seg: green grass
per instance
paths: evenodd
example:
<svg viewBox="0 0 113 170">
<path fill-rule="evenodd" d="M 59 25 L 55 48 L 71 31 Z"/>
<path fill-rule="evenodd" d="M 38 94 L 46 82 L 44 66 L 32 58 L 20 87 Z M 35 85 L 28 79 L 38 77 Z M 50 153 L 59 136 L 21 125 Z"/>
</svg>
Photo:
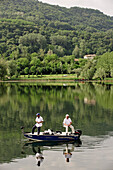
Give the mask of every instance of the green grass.
<svg viewBox="0 0 113 170">
<path fill-rule="evenodd" d="M 13 81 L 17 82 L 15 81 L 20 82 L 22 81 L 25 82 L 23 81 L 27 82 L 31 82 L 29 81 L 33 82 L 37 81 L 38 82 L 51 82 L 49 81 L 57 82 L 61 82 L 65 83 L 63 82 L 67 83 L 70 82 L 74 82 L 75 78 L 77 80 L 76 74 L 57 74 L 52 75 L 37 75 L 39 76 L 35 75 L 22 75 L 17 78 L 14 76 L 10 79 L 6 79 L 3 81 L 12 82 L 10 81 L 15 82 Z"/>
<path fill-rule="evenodd" d="M 41 79 L 46 80 L 44 79 L 51 80 L 65 80 L 66 78 L 66 80 L 70 79 L 68 80 L 72 79 L 70 80 L 76 79 L 76 75 L 70 74 L 60 74 L 56 75 L 57 74 L 53 75 L 44 75 L 40 76 L 42 75 L 37 76 L 35 75 L 30 75 L 28 78 L 28 75 L 24 75 L 26 76 L 22 75 L 17 79 L 38 79 L 43 80 Z"/>
<path fill-rule="evenodd" d="M 52 75 L 37 75 L 39 76 L 35 75 L 22 75 L 17 78 L 16 79 L 14 75 L 11 79 L 5 80 L 8 81 L 30 81 L 28 82 L 32 81 L 31 82 L 35 81 L 42 82 L 50 82 L 48 81 L 60 82 L 64 83 L 75 82 L 75 80 L 77 81 L 78 79 L 78 81 L 81 79 L 77 78 L 76 74 L 54 74 Z M 107 81 L 112 82 L 113 80 L 113 78 L 107 78 L 103 80 L 89 80 L 89 81 L 87 80 L 88 83 L 90 81 L 94 82 L 109 82 Z M 84 79 L 83 81 L 85 81 Z"/>
<path fill-rule="evenodd" d="M 105 80 L 113 80 L 113 78 L 105 78 Z"/>
</svg>

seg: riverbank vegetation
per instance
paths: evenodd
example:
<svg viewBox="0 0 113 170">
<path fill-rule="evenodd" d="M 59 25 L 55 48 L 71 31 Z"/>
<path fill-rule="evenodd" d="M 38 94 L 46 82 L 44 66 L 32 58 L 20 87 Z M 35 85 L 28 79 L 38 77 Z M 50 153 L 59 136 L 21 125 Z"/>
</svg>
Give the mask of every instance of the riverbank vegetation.
<svg viewBox="0 0 113 170">
<path fill-rule="evenodd" d="M 104 63 L 107 64 L 109 58 L 112 54 L 113 48 L 113 17 L 107 16 L 101 12 L 97 10 L 74 7 L 69 9 L 62 7 L 51 5 L 45 4 L 38 1 L 32 0 L 20 0 L 22 1 L 14 0 L 4 0 L 0 2 L 0 79 L 10 78 L 14 77 L 17 78 L 23 75 L 29 75 L 27 76 L 33 75 L 40 76 L 38 75 L 67 74 L 75 74 L 79 78 L 83 78 L 87 79 L 98 78 L 112 77 L 112 73 L 111 64 L 109 70 L 103 69 L 98 62 L 101 60 L 100 54 L 105 59 Z M 90 61 L 82 59 L 87 54 L 94 54 L 98 57 Z M 107 61 L 106 59 L 105 55 L 107 55 Z"/>
<path fill-rule="evenodd" d="M 67 79 L 68 80 L 83 79 L 87 80 L 98 79 L 102 80 L 106 78 L 113 78 L 113 52 L 108 52 L 100 56 L 95 57 L 93 60 L 89 60 L 81 59 L 76 63 L 73 58 L 72 56 L 71 63 L 70 62 L 70 56 L 68 62 L 65 59 L 63 64 L 58 57 L 58 59 L 54 60 L 54 58 L 49 61 L 51 62 L 47 61 L 41 68 L 42 65 L 40 64 L 39 66 L 35 66 L 36 63 L 33 64 L 30 69 L 33 71 L 29 73 L 29 71 L 30 63 L 28 62 L 26 66 L 26 62 L 21 57 L 21 62 L 17 62 L 13 60 L 7 61 L 3 59 L 0 59 L 0 78 L 4 80 L 5 79 L 37 79 L 42 80 L 40 79 L 53 80 L 58 80 L 62 79 L 63 80 Z M 63 62 L 63 57 L 61 59 Z M 45 74 L 48 73 L 48 75 Z M 52 67 L 51 65 L 52 63 Z"/>
</svg>

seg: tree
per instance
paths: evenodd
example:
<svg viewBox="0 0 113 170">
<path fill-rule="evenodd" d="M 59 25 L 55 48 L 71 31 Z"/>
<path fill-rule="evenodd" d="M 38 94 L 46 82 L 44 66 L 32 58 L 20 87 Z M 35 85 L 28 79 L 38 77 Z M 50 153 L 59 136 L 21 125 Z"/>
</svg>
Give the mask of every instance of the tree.
<svg viewBox="0 0 113 170">
<path fill-rule="evenodd" d="M 50 39 L 52 44 L 55 45 L 61 46 L 65 48 L 67 48 L 68 44 L 68 40 L 66 36 L 56 35 L 55 36 L 51 36 Z"/>
<path fill-rule="evenodd" d="M 40 66 L 41 62 L 39 58 L 35 57 L 33 58 L 32 59 L 30 63 L 31 66 Z"/>
<path fill-rule="evenodd" d="M 17 50 L 13 51 L 10 55 L 10 59 L 14 59 L 14 60 L 19 58 L 19 49 L 17 47 Z"/>
<path fill-rule="evenodd" d="M 77 79 L 79 77 L 81 72 L 81 68 L 76 68 L 78 69 L 74 69 L 73 72 L 77 75 Z"/>
<path fill-rule="evenodd" d="M 53 52 L 59 56 L 59 57 L 63 57 L 65 50 L 63 47 L 59 46 L 54 46 Z"/>
<path fill-rule="evenodd" d="M 22 71 L 22 73 L 27 66 L 28 68 L 29 62 L 30 61 L 26 58 L 19 58 L 17 61 L 17 71 L 20 71 L 18 72 Z"/>
<path fill-rule="evenodd" d="M 67 73 L 70 74 L 71 72 L 71 65 L 70 64 L 66 65 L 68 66 L 67 69 Z"/>
<path fill-rule="evenodd" d="M 83 57 L 84 56 L 86 52 L 85 49 L 86 49 L 85 46 L 85 40 L 81 40 L 80 45 L 80 49 L 79 47 L 80 51 L 79 53 L 80 57 Z"/>
<path fill-rule="evenodd" d="M 17 70 L 16 68 L 17 68 L 16 62 L 14 60 L 10 60 L 9 62 L 8 60 L 8 66 L 7 71 L 8 69 L 8 74 L 11 78 L 14 74 L 15 76 L 15 74 Z"/>
<path fill-rule="evenodd" d="M 103 70 L 103 67 L 105 72 L 106 73 L 106 77 L 110 77 L 111 75 L 111 68 L 113 68 L 113 58 L 112 60 L 113 56 L 113 51 L 112 53 L 108 53 L 108 52 L 104 54 L 98 58 L 97 63 L 96 69 L 97 67 L 97 69 L 102 68 L 99 70 Z"/>
<path fill-rule="evenodd" d="M 93 77 L 95 72 L 95 68 L 93 67 L 91 67 L 91 68 L 87 70 L 86 79 L 91 80 Z"/>
<path fill-rule="evenodd" d="M 79 58 L 79 49 L 77 45 L 76 45 L 72 53 L 72 55 L 76 56 L 75 57 L 75 58 Z"/>
<path fill-rule="evenodd" d="M 36 67 L 35 66 L 31 66 L 30 71 L 34 76 L 36 72 Z"/>
<path fill-rule="evenodd" d="M 45 36 L 44 36 L 40 34 L 30 33 L 28 34 L 27 34 L 23 36 L 22 35 L 19 39 L 19 45 L 20 43 L 23 47 L 24 46 L 28 47 L 28 51 L 31 53 L 40 51 L 38 50 L 40 49 L 44 49 L 46 46 L 46 40 Z"/>
<path fill-rule="evenodd" d="M 26 67 L 24 70 L 25 75 L 28 75 L 29 71 L 29 67 Z"/>
<path fill-rule="evenodd" d="M 40 59 L 41 60 L 43 60 L 45 55 L 45 50 L 43 49 L 39 49 L 38 56 Z"/>
<path fill-rule="evenodd" d="M 95 69 L 96 65 L 96 61 L 94 59 L 93 61 L 89 61 L 84 65 L 80 74 L 80 77 L 83 78 L 88 79 L 92 79 L 94 75 L 96 68 Z"/>
<path fill-rule="evenodd" d="M 93 78 L 95 79 L 100 78 L 101 80 L 105 78 L 106 76 L 105 69 L 103 68 L 98 68 L 96 71 L 96 72 Z"/>
<path fill-rule="evenodd" d="M 2 79 L 3 80 L 7 74 L 7 64 L 5 60 L 1 59 L 0 60 L 0 79 Z"/>
</svg>

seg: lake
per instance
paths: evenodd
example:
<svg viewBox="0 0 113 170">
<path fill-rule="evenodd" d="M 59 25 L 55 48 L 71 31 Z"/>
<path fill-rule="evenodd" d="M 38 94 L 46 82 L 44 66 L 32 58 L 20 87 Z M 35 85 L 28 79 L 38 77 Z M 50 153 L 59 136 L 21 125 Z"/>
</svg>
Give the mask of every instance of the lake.
<svg viewBox="0 0 113 170">
<path fill-rule="evenodd" d="M 11 83 L 5 82 L 7 83 L 0 83 L 0 170 L 36 170 L 37 168 L 49 170 L 63 169 L 67 169 L 92 170 L 113 170 L 113 85 L 109 83 L 110 84 L 100 83 L 76 83 L 78 82 L 66 84 L 60 83 L 30 83 L 25 82 Z M 79 142 L 80 143 L 70 143 L 68 144 L 64 143 L 60 144 L 56 143 L 55 145 L 42 143 L 40 144 L 36 143 L 32 143 L 23 137 L 20 127 L 23 126 L 25 127 L 25 131 L 31 131 L 32 127 L 35 123 L 36 112 L 39 112 L 43 118 L 44 122 L 41 131 L 51 129 L 55 131 L 58 130 L 64 131 L 62 124 L 64 118 L 67 113 L 69 114 L 72 120 L 73 124 L 76 129 L 81 129 L 83 133 Z M 35 157 L 40 154 L 40 161 Z"/>
</svg>

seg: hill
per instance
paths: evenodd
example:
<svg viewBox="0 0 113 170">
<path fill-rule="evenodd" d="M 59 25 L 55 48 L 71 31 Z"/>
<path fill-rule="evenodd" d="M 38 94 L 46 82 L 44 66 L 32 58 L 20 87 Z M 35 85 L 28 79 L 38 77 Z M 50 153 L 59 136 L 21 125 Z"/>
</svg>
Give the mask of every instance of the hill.
<svg viewBox="0 0 113 170">
<path fill-rule="evenodd" d="M 55 20 L 56 21 L 67 23 L 67 25 L 70 27 L 64 29 L 71 29 L 72 26 L 76 26 L 81 25 L 88 27 L 87 26 L 94 28 L 98 30 L 107 30 L 113 28 L 113 17 L 107 16 L 105 15 L 101 12 L 97 10 L 80 8 L 78 7 L 73 7 L 69 9 L 62 7 L 46 4 L 40 2 L 36 0 L 9 0 L 11 1 L 6 0 L 2 0 L 0 4 L 0 16 L 1 18 L 18 19 L 23 19 L 27 21 L 32 21 L 39 25 L 41 24 L 46 26 L 51 23 L 51 26 L 54 25 Z"/>
<path fill-rule="evenodd" d="M 82 63 L 73 63 L 74 58 L 82 58 L 86 54 L 93 54 L 100 55 L 109 52 L 113 51 L 113 17 L 108 16 L 97 10 L 74 7 L 69 9 L 62 7 L 42 3 L 36 0 L 2 0 L 0 3 L 0 58 L 7 60 L 13 60 L 17 65 L 17 70 L 19 74 L 35 74 L 44 73 L 42 74 L 59 73 L 69 73 L 76 68 L 81 67 Z"/>
</svg>

